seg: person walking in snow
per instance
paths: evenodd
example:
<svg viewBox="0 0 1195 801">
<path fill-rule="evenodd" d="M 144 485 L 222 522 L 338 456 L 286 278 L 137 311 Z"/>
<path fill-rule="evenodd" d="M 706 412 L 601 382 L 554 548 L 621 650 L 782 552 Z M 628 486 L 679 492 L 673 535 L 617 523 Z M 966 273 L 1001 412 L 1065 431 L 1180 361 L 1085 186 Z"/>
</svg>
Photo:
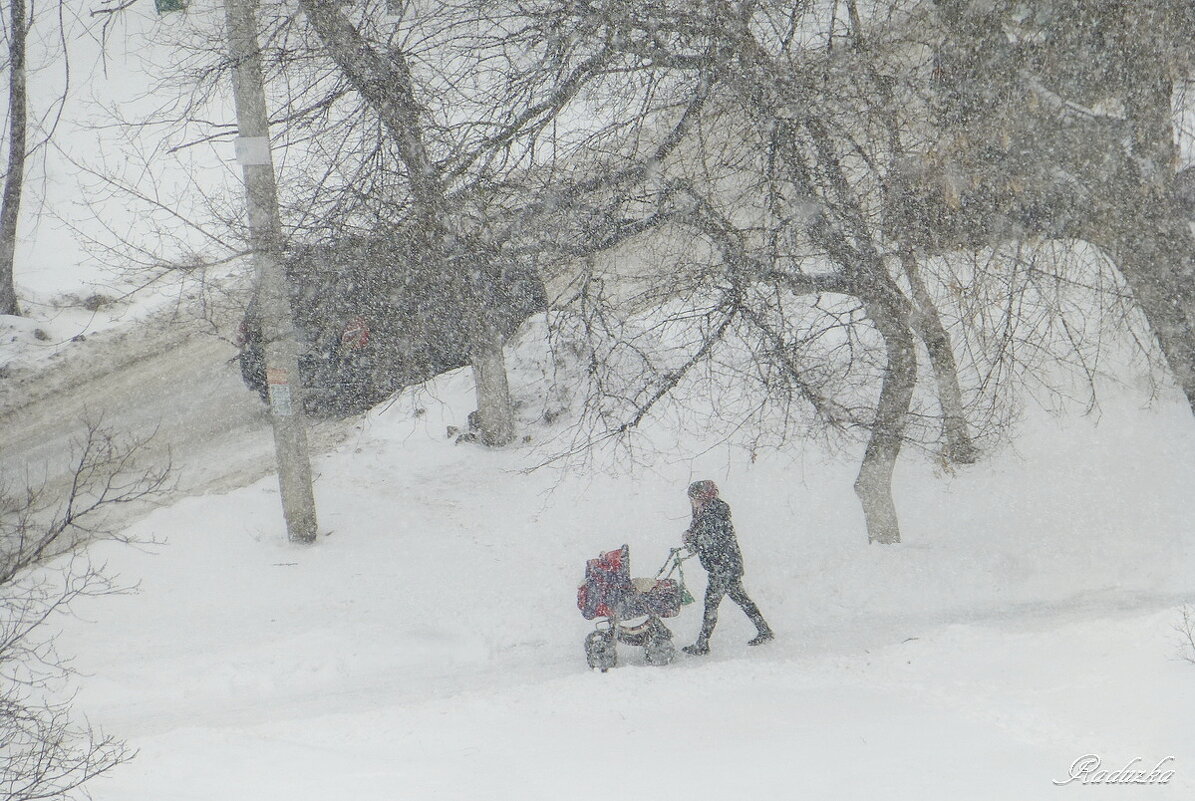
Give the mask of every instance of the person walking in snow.
<svg viewBox="0 0 1195 801">
<path fill-rule="evenodd" d="M 712 480 L 701 480 L 691 484 L 687 490 L 692 509 L 691 527 L 684 533 L 684 543 L 698 555 L 700 563 L 708 575 L 702 628 L 695 643 L 682 649 L 686 654 L 703 655 L 709 653 L 709 640 L 717 622 L 717 611 L 723 597 L 727 595 L 739 606 L 756 626 L 758 633 L 748 644 L 754 646 L 773 640 L 774 635 L 754 602 L 748 596 L 741 582 L 744 574 L 742 557 L 731 520 L 729 505 L 718 497 L 718 489 Z"/>
</svg>

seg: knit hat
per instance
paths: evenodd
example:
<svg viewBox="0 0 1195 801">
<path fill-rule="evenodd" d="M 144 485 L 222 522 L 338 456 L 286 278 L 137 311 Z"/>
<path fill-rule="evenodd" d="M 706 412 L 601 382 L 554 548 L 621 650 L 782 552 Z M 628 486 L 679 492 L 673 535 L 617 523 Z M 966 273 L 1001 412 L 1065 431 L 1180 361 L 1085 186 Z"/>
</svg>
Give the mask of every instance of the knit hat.
<svg viewBox="0 0 1195 801">
<path fill-rule="evenodd" d="M 718 488 L 712 480 L 699 480 L 690 484 L 687 491 L 690 498 L 701 501 L 705 501 L 714 498 L 718 496 Z"/>
</svg>

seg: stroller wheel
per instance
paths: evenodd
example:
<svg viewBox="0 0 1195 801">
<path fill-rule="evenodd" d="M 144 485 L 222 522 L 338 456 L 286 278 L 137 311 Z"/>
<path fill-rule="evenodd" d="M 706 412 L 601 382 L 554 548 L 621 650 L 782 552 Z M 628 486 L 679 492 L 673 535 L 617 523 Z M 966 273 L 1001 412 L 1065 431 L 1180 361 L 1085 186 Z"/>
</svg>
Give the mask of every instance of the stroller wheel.
<svg viewBox="0 0 1195 801">
<path fill-rule="evenodd" d="M 604 672 L 617 665 L 617 656 L 613 629 L 604 631 L 600 630 L 591 632 L 585 639 L 584 645 L 588 666 L 592 669 L 596 668 Z"/>
</svg>

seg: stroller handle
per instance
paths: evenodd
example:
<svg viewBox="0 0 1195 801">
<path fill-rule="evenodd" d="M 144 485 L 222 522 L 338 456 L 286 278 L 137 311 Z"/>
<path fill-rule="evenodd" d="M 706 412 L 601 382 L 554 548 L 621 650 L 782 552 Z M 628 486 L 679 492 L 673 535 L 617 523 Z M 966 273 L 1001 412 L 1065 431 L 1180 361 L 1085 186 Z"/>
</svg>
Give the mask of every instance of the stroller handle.
<svg viewBox="0 0 1195 801">
<path fill-rule="evenodd" d="M 668 556 L 656 575 L 657 579 L 666 574 L 670 576 L 674 570 L 680 569 L 682 561 L 690 559 L 695 555 L 687 546 L 684 546 L 670 549 Z M 679 555 L 685 551 L 689 552 L 684 556 Z"/>
</svg>

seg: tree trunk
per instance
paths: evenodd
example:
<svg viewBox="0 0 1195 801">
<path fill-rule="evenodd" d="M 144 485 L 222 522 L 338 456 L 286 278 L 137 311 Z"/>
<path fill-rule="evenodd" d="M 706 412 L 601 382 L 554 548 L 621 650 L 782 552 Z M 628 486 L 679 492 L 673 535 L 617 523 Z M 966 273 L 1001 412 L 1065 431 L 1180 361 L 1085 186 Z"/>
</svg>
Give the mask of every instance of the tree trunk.
<svg viewBox="0 0 1195 801">
<path fill-rule="evenodd" d="M 503 446 L 514 439 L 514 420 L 501 341 L 496 336 L 474 345 L 471 355 L 471 364 L 475 381 L 476 396 L 478 406 L 476 420 L 482 442 L 489 446 Z"/>
<path fill-rule="evenodd" d="M 891 489 L 894 468 L 901 449 L 917 375 L 917 364 L 914 337 L 902 315 L 894 313 L 884 301 L 865 301 L 865 311 L 885 341 L 887 362 L 871 434 L 854 487 L 863 509 L 870 543 L 895 544 L 900 542 L 899 524 Z"/>
<path fill-rule="evenodd" d="M 901 261 L 912 291 L 913 307 L 910 316 L 910 323 L 927 350 L 937 386 L 938 396 L 943 418 L 943 431 L 946 441 L 945 457 L 951 461 L 960 464 L 972 464 L 978 459 L 978 451 L 970 436 L 964 412 L 956 362 L 948 333 L 942 323 L 937 309 L 920 275 L 915 255 L 909 250 L 901 250 Z"/>
<path fill-rule="evenodd" d="M 10 0 L 10 55 L 9 75 L 10 89 L 8 114 L 9 124 L 9 157 L 0 210 L 0 315 L 16 315 L 20 313 L 15 290 L 14 277 L 15 250 L 20 206 L 23 187 L 27 124 L 27 93 L 25 55 L 27 31 L 25 0 Z"/>
</svg>

